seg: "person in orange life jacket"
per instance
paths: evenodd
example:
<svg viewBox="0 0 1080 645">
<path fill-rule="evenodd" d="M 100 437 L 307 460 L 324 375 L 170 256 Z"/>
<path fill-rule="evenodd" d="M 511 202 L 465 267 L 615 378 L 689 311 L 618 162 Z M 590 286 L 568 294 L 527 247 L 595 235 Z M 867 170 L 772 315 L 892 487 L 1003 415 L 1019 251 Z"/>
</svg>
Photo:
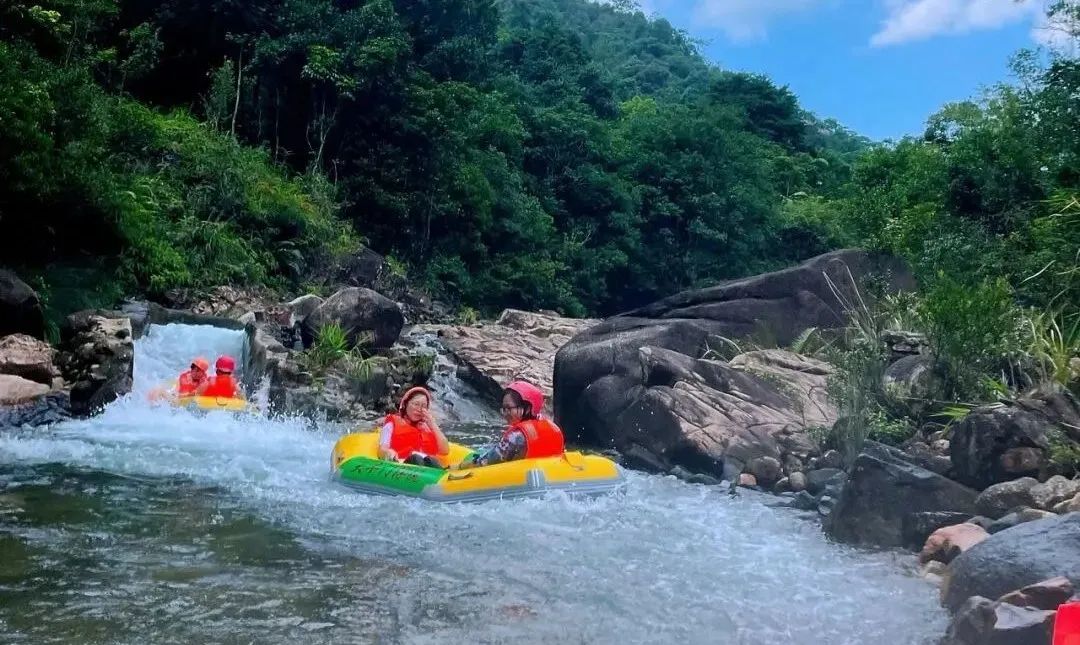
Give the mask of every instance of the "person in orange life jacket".
<svg viewBox="0 0 1080 645">
<path fill-rule="evenodd" d="M 209 364 L 208 360 L 200 357 L 193 360 L 188 371 L 181 374 L 177 383 L 177 394 L 180 396 L 190 396 L 195 394 L 199 386 L 203 384 L 208 378 Z"/>
<path fill-rule="evenodd" d="M 504 417 L 510 424 L 498 442 L 487 448 L 476 452 L 460 464 L 459 468 L 483 466 L 520 459 L 558 456 L 564 453 L 564 440 L 562 430 L 551 421 L 540 416 L 543 405 L 543 394 L 535 385 L 522 381 L 515 381 L 504 390 L 501 411 Z"/>
<path fill-rule="evenodd" d="M 227 398 L 244 398 L 244 394 L 240 386 L 234 379 L 235 361 L 231 356 L 223 355 L 218 358 L 215 363 L 215 375 L 209 379 L 196 390 L 197 394 L 201 396 Z"/>
<path fill-rule="evenodd" d="M 397 413 L 388 415 L 380 432 L 378 450 L 379 458 L 386 460 L 397 461 L 442 468 L 449 452 L 449 442 L 433 418 L 430 412 L 431 394 L 423 387 L 414 387 L 406 392 L 401 398 Z"/>
</svg>

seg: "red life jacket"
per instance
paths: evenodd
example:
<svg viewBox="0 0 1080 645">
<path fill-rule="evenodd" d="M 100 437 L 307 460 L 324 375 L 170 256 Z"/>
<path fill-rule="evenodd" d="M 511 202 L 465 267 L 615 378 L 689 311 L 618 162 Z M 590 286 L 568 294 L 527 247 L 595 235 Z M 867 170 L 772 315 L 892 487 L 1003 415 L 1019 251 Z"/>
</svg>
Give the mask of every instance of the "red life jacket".
<svg viewBox="0 0 1080 645">
<path fill-rule="evenodd" d="M 210 397 L 233 398 L 237 398 L 239 393 L 237 386 L 231 374 L 223 374 L 210 377 L 208 386 L 200 395 Z"/>
<path fill-rule="evenodd" d="M 526 437 L 526 451 L 525 458 L 537 458 L 563 455 L 565 449 L 563 433 L 559 427 L 549 420 L 541 418 L 541 419 L 524 420 L 511 425 L 504 434 L 504 438 L 514 431 L 519 431 Z"/>
<path fill-rule="evenodd" d="M 395 414 L 391 414 L 386 417 L 385 423 L 391 423 L 393 427 L 390 442 L 390 448 L 397 454 L 400 459 L 406 459 L 415 452 L 420 452 L 430 456 L 435 457 L 439 455 L 438 439 L 435 433 L 426 427 L 422 428 L 415 426 L 402 416 Z"/>
<path fill-rule="evenodd" d="M 203 381 L 196 382 L 192 375 L 194 371 L 188 371 L 181 374 L 179 378 L 177 391 L 179 396 L 190 396 L 195 394 L 197 388 Z"/>
</svg>

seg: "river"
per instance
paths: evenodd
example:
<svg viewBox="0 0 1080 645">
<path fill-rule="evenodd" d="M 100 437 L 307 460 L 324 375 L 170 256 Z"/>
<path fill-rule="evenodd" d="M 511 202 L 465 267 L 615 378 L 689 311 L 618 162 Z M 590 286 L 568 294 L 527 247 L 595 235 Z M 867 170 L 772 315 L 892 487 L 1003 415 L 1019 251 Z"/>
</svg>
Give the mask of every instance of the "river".
<svg viewBox="0 0 1080 645">
<path fill-rule="evenodd" d="M 769 498 L 749 491 L 733 499 L 719 488 L 685 484 L 671 477 L 630 473 L 626 493 L 588 500 L 553 494 L 545 498 L 460 505 L 366 496 L 333 485 L 328 476 L 331 446 L 345 428 L 297 419 L 197 413 L 145 404 L 145 391 L 181 371 L 194 354 L 242 353 L 243 334 L 214 328 L 171 325 L 155 328 L 136 342 L 135 391 L 93 418 L 42 429 L 0 432 L 0 642 L 7 643 L 499 643 L 524 643 L 898 644 L 934 644 L 948 624 L 933 587 L 913 574 L 910 556 L 893 552 L 867 552 L 829 543 L 805 514 L 764 504 Z M 463 421 L 449 430 L 474 443 L 488 428 Z"/>
</svg>

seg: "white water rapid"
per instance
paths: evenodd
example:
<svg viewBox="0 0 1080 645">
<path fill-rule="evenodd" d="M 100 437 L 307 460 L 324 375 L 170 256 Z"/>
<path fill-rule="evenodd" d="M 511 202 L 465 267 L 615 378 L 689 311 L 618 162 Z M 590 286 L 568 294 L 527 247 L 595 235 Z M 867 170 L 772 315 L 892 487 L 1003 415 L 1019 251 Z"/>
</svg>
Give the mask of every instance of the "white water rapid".
<svg viewBox="0 0 1080 645">
<path fill-rule="evenodd" d="M 719 489 L 682 483 L 672 478 L 631 473 L 626 494 L 592 500 L 571 500 L 562 496 L 471 505 L 436 505 L 415 500 L 367 497 L 336 486 L 328 478 L 330 450 L 339 432 L 300 420 L 196 413 L 144 403 L 146 390 L 177 375 L 194 356 L 243 351 L 242 333 L 173 324 L 156 328 L 136 343 L 136 392 L 114 403 L 99 416 L 46 429 L 0 434 L 0 643 L 455 643 L 609 643 L 895 645 L 933 643 L 946 629 L 934 588 L 912 574 L 908 555 L 859 551 L 826 542 L 818 525 L 791 510 L 768 507 L 752 492 L 731 500 Z"/>
</svg>

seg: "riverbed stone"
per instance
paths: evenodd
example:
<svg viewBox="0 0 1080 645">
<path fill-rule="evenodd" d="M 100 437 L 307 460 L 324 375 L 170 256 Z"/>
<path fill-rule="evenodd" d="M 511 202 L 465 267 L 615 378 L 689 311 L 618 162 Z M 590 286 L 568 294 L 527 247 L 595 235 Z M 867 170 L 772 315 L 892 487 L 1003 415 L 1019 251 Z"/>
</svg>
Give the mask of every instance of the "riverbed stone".
<svg viewBox="0 0 1080 645">
<path fill-rule="evenodd" d="M 980 527 L 972 524 L 963 523 L 955 525 L 943 527 L 933 532 L 929 537 L 919 555 L 920 562 L 935 560 L 948 564 L 960 554 L 986 539 L 989 535 L 987 531 Z"/>
<path fill-rule="evenodd" d="M 1054 513 L 1037 509 L 1029 508 L 1021 508 L 993 522 L 987 529 L 989 533 L 993 534 L 1018 525 L 1024 523 L 1053 517 Z"/>
<path fill-rule="evenodd" d="M 1018 507 L 1031 507 L 1036 504 L 1031 490 L 1040 483 L 1031 476 L 992 485 L 980 493 L 976 500 L 976 509 L 979 514 L 995 519 L 1002 517 Z"/>
<path fill-rule="evenodd" d="M 43 341 L 25 334 L 12 334 L 0 338 L 0 374 L 7 374 L 21 377 L 44 384 L 51 385 L 54 379 L 59 376 L 59 370 L 54 366 L 55 350 Z"/>
<path fill-rule="evenodd" d="M 1071 480 L 1059 475 L 1055 475 L 1046 481 L 1031 488 L 1030 492 L 1036 509 L 1049 510 L 1064 501 L 1071 499 L 1080 493 L 1080 480 Z"/>
</svg>

